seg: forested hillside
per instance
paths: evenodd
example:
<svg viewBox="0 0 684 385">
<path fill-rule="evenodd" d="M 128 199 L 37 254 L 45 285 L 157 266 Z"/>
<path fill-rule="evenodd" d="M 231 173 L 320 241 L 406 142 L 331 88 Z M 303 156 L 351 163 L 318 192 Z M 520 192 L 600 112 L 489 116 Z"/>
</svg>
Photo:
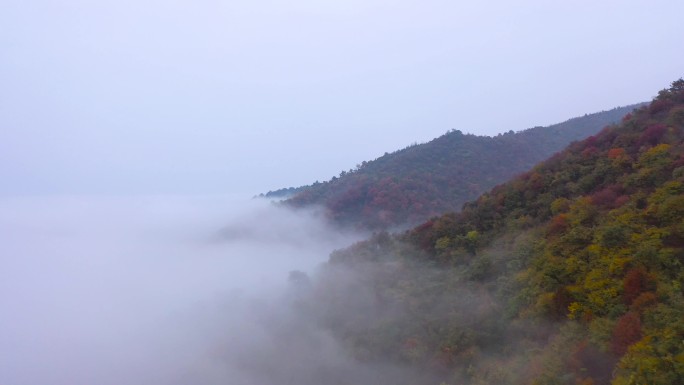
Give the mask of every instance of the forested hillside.
<svg viewBox="0 0 684 385">
<path fill-rule="evenodd" d="M 434 215 L 459 210 L 464 203 L 475 198 L 492 187 L 530 168 L 572 142 L 596 133 L 609 124 L 617 122 L 637 105 L 618 108 L 573 119 L 548 127 L 538 127 L 515 133 L 511 131 L 494 137 L 477 136 L 454 130 L 425 144 L 415 145 L 361 164 L 354 170 L 344 172 L 328 181 L 297 189 L 284 189 L 272 192 L 266 196 L 281 197 L 289 193 L 296 194 L 287 200 L 287 204 L 298 207 L 313 205 L 321 205 L 325 207 L 330 218 L 338 224 L 358 226 L 374 230 L 395 228 L 405 225 L 417 224 Z"/>
<path fill-rule="evenodd" d="M 648 105 L 626 116 L 622 122 L 571 146 L 522 175 L 495 188 L 464 206 L 463 211 L 434 218 L 398 236 L 384 233 L 333 254 L 323 272 L 313 281 L 308 300 L 302 300 L 302 307 L 313 314 L 363 363 L 396 364 L 418 370 L 425 384 L 684 384 L 684 169 L 684 80 L 678 80 Z M 453 133 L 433 142 L 466 141 L 463 136 Z"/>
</svg>

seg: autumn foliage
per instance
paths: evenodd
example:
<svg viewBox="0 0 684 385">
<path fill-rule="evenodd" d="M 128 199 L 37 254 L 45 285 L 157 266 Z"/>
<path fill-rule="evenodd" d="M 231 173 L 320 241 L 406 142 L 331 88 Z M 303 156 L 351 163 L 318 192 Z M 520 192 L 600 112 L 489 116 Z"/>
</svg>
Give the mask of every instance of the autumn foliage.
<svg viewBox="0 0 684 385">
<path fill-rule="evenodd" d="M 684 120 L 678 121 L 678 111 L 684 110 L 684 80 L 661 92 L 652 104 L 636 110 L 618 125 L 572 145 L 524 173 L 464 204 L 461 210 L 434 217 L 411 230 L 392 235 L 382 233 L 333 254 L 330 262 L 361 273 L 375 304 L 389 310 L 373 319 L 372 326 L 338 325 L 334 329 L 360 357 L 382 357 L 391 362 L 416 368 L 438 377 L 425 383 L 464 384 L 646 384 L 663 385 L 684 383 L 684 175 Z M 410 207 L 413 201 L 399 198 L 396 191 L 384 193 L 381 188 L 372 195 L 396 199 L 396 204 Z M 402 181 L 387 179 L 386 188 L 402 188 Z M 362 316 L 367 309 L 346 307 L 344 311 Z M 330 306 L 336 306 L 337 297 L 331 296 Z"/>
<path fill-rule="evenodd" d="M 628 312 L 628 313 L 619 318 L 614 330 L 611 342 L 611 349 L 617 356 L 621 356 L 625 354 L 629 346 L 641 339 L 642 335 L 640 318 L 638 314 L 634 312 Z"/>
</svg>

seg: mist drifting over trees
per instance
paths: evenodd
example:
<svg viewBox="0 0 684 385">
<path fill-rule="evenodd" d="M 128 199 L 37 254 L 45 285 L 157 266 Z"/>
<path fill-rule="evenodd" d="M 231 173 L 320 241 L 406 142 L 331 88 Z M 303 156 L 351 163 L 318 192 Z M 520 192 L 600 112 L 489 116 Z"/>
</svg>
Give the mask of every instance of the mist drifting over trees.
<svg viewBox="0 0 684 385">
<path fill-rule="evenodd" d="M 357 236 L 330 231 L 315 213 L 295 213 L 263 202 L 221 197 L 170 197 L 152 196 L 135 198 L 79 197 L 43 198 L 8 198 L 0 201 L 0 286 L 0 305 L 4 311 L 0 324 L 0 382 L 9 385 L 31 383 L 72 384 L 262 384 L 271 383 L 299 365 L 320 366 L 324 361 L 345 363 L 344 355 L 332 338 L 315 329 L 308 331 L 288 306 L 288 274 L 293 269 L 311 273 L 333 249 L 347 244 Z M 279 333 L 285 330 L 290 337 L 293 329 L 306 338 L 279 347 Z M 299 376 L 307 372 L 298 368 Z"/>
</svg>

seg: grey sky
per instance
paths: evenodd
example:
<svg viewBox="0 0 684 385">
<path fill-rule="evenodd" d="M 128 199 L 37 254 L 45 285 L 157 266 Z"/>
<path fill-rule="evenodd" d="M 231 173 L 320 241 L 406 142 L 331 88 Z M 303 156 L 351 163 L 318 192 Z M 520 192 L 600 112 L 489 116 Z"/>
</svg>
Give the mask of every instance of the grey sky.
<svg viewBox="0 0 684 385">
<path fill-rule="evenodd" d="M 673 80 L 684 75 L 684 43 L 681 31 L 682 1 L 489 1 L 485 2 L 352 0 L 316 1 L 126 0 L 78 1 L 3 0 L 0 13 L 0 194 L 105 193 L 186 193 L 257 192 L 327 179 L 341 170 L 415 142 L 424 142 L 453 128 L 482 135 L 555 123 L 578 115 L 649 99 Z"/>
</svg>

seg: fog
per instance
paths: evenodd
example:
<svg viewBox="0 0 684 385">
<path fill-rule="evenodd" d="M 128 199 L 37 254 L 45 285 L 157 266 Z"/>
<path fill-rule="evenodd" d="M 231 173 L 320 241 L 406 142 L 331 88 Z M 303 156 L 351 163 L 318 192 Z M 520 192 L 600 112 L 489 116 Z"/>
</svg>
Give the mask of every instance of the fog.
<svg viewBox="0 0 684 385">
<path fill-rule="evenodd" d="M 525 236 L 479 251 L 477 261 L 445 269 L 421 258 L 419 249 L 385 233 L 374 234 L 346 233 L 329 225 L 319 211 L 295 211 L 266 200 L 224 196 L 175 196 L 107 197 L 78 196 L 43 198 L 3 198 L 0 206 L 0 385 L 39 384 L 273 385 L 278 384 L 315 385 L 394 385 L 479 383 L 526 344 L 547 340 L 551 326 L 509 322 L 497 293 L 513 290 L 516 283 L 498 280 L 513 251 L 526 246 Z M 523 378 L 526 370 L 509 368 L 505 375 Z"/>
<path fill-rule="evenodd" d="M 343 234 L 328 227 L 315 211 L 294 213 L 265 201 L 222 196 L 202 197 L 82 197 L 6 198 L 0 201 L 0 317 L 0 383 L 5 385 L 26 384 L 230 384 L 257 385 L 279 383 L 312 384 L 336 372 L 340 382 L 363 377 L 370 382 L 374 372 L 354 363 L 330 334 L 305 317 L 292 304 L 297 297 L 296 286 L 287 280 L 293 270 L 312 274 L 332 250 L 361 238 L 361 234 Z"/>
</svg>

